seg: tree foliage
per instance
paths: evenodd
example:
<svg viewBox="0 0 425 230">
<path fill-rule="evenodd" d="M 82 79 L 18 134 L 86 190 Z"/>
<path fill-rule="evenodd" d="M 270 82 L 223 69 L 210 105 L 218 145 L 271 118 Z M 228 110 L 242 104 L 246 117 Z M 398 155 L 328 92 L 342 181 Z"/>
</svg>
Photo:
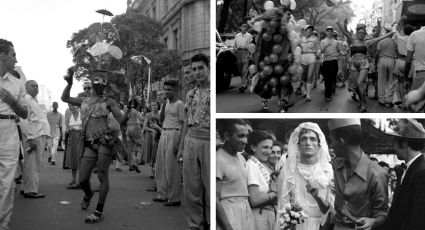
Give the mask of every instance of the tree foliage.
<svg viewBox="0 0 425 230">
<path fill-rule="evenodd" d="M 120 95 L 121 100 L 127 96 L 122 93 L 128 91 L 128 83 L 131 82 L 133 86 L 137 87 L 136 91 L 140 94 L 147 81 L 148 75 L 148 64 L 145 62 L 141 65 L 134 63 L 130 58 L 135 55 L 142 55 L 151 60 L 151 73 L 152 81 L 158 80 L 167 75 L 177 74 L 181 67 L 181 58 L 177 51 L 173 50 L 167 50 L 167 47 L 160 39 L 163 28 L 162 24 L 137 12 L 129 11 L 127 13 L 113 17 L 110 23 L 102 23 L 102 31 L 93 35 L 93 31 L 99 31 L 95 29 L 100 23 L 96 23 L 73 34 L 70 40 L 67 41 L 67 48 L 70 48 L 74 58 L 75 67 L 76 71 L 74 76 L 79 80 L 89 78 L 93 69 L 100 68 L 96 64 L 96 58 L 91 55 L 88 51 L 97 41 L 104 41 L 108 44 L 118 46 L 122 51 L 123 57 L 119 60 L 106 56 L 105 60 L 102 64 L 101 68 L 110 70 L 112 73 L 109 80 L 112 83 L 113 91 L 121 92 Z"/>
</svg>

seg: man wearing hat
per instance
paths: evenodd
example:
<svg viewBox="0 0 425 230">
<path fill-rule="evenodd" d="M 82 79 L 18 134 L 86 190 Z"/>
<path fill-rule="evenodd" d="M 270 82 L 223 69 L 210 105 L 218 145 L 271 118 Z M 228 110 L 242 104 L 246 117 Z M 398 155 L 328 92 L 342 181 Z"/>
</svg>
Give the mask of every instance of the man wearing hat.
<svg viewBox="0 0 425 230">
<path fill-rule="evenodd" d="M 403 174 L 402 174 L 400 183 L 396 188 L 388 217 L 387 226 L 385 229 L 393 230 L 404 229 L 414 230 L 425 229 L 425 159 L 421 152 L 421 151 L 425 146 L 425 129 L 420 123 L 413 119 L 400 119 L 394 131 L 386 134 L 393 136 L 393 146 L 398 158 L 405 161 L 407 167 Z"/>
<path fill-rule="evenodd" d="M 384 224 L 387 217 L 388 209 L 388 193 L 387 189 L 388 179 L 385 170 L 378 165 L 369 160 L 367 155 L 362 150 L 360 145 L 362 134 L 360 119 L 333 119 L 328 122 L 330 133 L 332 147 L 334 150 L 337 158 L 333 163 L 335 190 L 335 216 L 336 224 L 334 230 L 341 230 L 358 229 L 367 230 L 374 229 Z"/>
<path fill-rule="evenodd" d="M 332 26 L 328 26 L 326 29 L 326 38 L 321 41 L 320 48 L 323 55 L 322 73 L 324 78 L 325 90 L 325 100 L 330 101 L 336 82 L 336 78 L 338 71 L 338 61 L 339 49 L 338 42 L 334 38 L 334 30 Z"/>
</svg>

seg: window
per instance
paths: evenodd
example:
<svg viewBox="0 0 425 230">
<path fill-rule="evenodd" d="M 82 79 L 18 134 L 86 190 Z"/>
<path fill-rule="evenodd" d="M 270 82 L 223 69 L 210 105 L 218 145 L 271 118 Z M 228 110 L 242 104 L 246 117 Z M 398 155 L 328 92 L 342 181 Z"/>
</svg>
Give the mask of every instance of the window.
<svg viewBox="0 0 425 230">
<path fill-rule="evenodd" d="M 152 6 L 152 16 L 150 16 L 154 19 L 156 19 L 156 6 Z"/>
<path fill-rule="evenodd" d="M 178 39 L 179 41 L 178 36 L 178 29 L 174 29 L 176 30 L 173 30 L 173 33 L 174 43 L 172 48 L 174 49 L 178 49 L 178 44 L 179 46 Z"/>
<path fill-rule="evenodd" d="M 167 50 L 168 48 L 168 37 L 165 37 L 163 40 L 165 45 L 167 46 Z"/>
</svg>

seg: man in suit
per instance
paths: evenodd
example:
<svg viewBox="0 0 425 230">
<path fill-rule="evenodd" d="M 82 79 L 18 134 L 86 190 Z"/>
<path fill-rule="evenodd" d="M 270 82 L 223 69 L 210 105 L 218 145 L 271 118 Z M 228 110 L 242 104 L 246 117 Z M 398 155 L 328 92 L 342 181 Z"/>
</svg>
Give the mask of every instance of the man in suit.
<svg viewBox="0 0 425 230">
<path fill-rule="evenodd" d="M 393 145 L 398 158 L 406 162 L 406 169 L 402 175 L 400 183 L 396 188 L 390 210 L 386 229 L 391 230 L 421 230 L 425 229 L 425 157 L 421 154 L 421 150 L 425 147 L 425 129 L 420 123 L 413 119 L 400 119 L 394 132 L 386 133 L 394 137 Z"/>
</svg>

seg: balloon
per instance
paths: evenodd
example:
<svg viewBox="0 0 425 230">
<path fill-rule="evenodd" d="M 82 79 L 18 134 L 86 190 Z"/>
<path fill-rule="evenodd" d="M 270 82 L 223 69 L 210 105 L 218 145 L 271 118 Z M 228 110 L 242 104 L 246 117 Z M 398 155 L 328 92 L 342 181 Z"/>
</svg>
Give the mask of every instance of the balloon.
<svg viewBox="0 0 425 230">
<path fill-rule="evenodd" d="M 283 66 L 279 64 L 280 65 L 276 65 L 274 68 L 274 73 L 279 75 L 283 73 L 284 71 Z"/>
<path fill-rule="evenodd" d="M 276 87 L 275 87 L 273 88 L 272 88 L 271 92 L 272 96 L 277 96 L 278 92 Z"/>
<path fill-rule="evenodd" d="M 273 46 L 272 51 L 272 52 L 276 54 L 280 54 L 282 51 L 282 46 L 277 44 Z"/>
<path fill-rule="evenodd" d="M 278 83 L 278 82 L 277 78 L 274 77 L 269 80 L 269 85 L 272 87 L 276 87 Z"/>
<path fill-rule="evenodd" d="M 279 22 L 275 20 L 273 20 L 269 22 L 269 27 L 276 29 L 279 25 Z"/>
<path fill-rule="evenodd" d="M 263 70 L 265 66 L 265 62 L 264 61 L 260 61 L 259 63 L 259 67 L 262 71 Z"/>
<path fill-rule="evenodd" d="M 98 56 L 104 54 L 108 52 L 108 44 L 104 42 L 98 42 L 92 46 L 88 52 L 93 56 Z"/>
<path fill-rule="evenodd" d="M 295 10 L 296 6 L 296 1 L 294 0 L 289 0 L 291 1 L 290 8 L 291 10 Z"/>
<path fill-rule="evenodd" d="M 291 4 L 291 0 L 280 0 L 281 5 L 284 6 L 289 6 Z"/>
<path fill-rule="evenodd" d="M 291 63 L 294 61 L 294 56 L 291 52 L 289 55 L 288 53 L 288 62 Z"/>
<path fill-rule="evenodd" d="M 278 61 L 278 57 L 277 54 L 273 53 L 270 55 L 270 62 L 272 63 L 276 63 Z"/>
<path fill-rule="evenodd" d="M 251 54 L 254 53 L 255 53 L 256 49 L 256 45 L 254 44 L 249 44 L 248 49 L 248 50 Z"/>
<path fill-rule="evenodd" d="M 301 51 L 302 52 L 300 47 L 296 47 L 296 49 L 294 51 L 294 55 L 301 55 Z"/>
<path fill-rule="evenodd" d="M 264 59 L 264 63 L 268 65 L 269 63 L 270 65 L 270 57 L 269 56 L 265 56 Z"/>
<path fill-rule="evenodd" d="M 280 82 L 282 85 L 286 85 L 289 84 L 291 79 L 290 78 L 288 75 L 284 75 L 280 78 Z"/>
<path fill-rule="evenodd" d="M 124 56 L 123 55 L 121 49 L 119 47 L 115 46 L 111 45 L 113 46 L 111 46 L 108 48 L 108 52 L 115 58 L 119 60 L 120 59 Z"/>
<path fill-rule="evenodd" d="M 280 34 L 277 34 L 273 36 L 273 41 L 276 43 L 280 43 L 281 42 L 283 38 Z"/>
<path fill-rule="evenodd" d="M 293 32 L 288 33 L 288 39 L 291 41 L 297 40 L 298 39 L 298 35 L 295 31 L 291 31 Z"/>
<path fill-rule="evenodd" d="M 268 42 L 269 41 L 272 39 L 272 35 L 268 33 L 264 33 L 262 36 L 263 40 Z"/>
<path fill-rule="evenodd" d="M 248 69 L 249 73 L 254 74 L 257 72 L 257 67 L 254 65 L 250 65 Z"/>
<path fill-rule="evenodd" d="M 297 72 L 297 66 L 296 65 L 292 65 L 288 68 L 288 72 L 292 75 L 295 75 Z"/>
<path fill-rule="evenodd" d="M 274 34 L 274 33 L 276 30 L 277 29 L 270 26 L 268 26 L 266 30 L 266 33 L 272 35 L 270 34 Z"/>
<path fill-rule="evenodd" d="M 301 19 L 299 20 L 298 20 L 296 24 L 297 24 L 302 28 L 304 28 L 307 24 L 306 20 L 302 19 Z"/>
<path fill-rule="evenodd" d="M 258 21 L 256 21 L 255 23 L 254 21 L 253 28 L 253 29 L 259 33 L 260 33 L 263 27 L 262 22 Z"/>
<path fill-rule="evenodd" d="M 264 4 L 264 9 L 266 10 L 270 10 L 274 8 L 274 4 L 273 1 L 266 1 Z"/>
<path fill-rule="evenodd" d="M 281 35 L 286 35 L 288 30 L 287 31 L 287 26 L 281 26 L 279 32 Z"/>
<path fill-rule="evenodd" d="M 263 92 L 267 92 L 271 89 L 269 89 L 269 85 L 267 84 L 266 83 L 263 87 Z"/>
<path fill-rule="evenodd" d="M 298 23 L 294 25 L 294 31 L 298 33 L 300 33 L 302 28 L 304 27 L 301 27 Z"/>
<path fill-rule="evenodd" d="M 261 80 L 265 80 L 266 76 L 265 76 L 264 72 L 259 72 L 259 74 L 258 75 Z"/>
<path fill-rule="evenodd" d="M 270 65 L 266 65 L 264 68 L 263 72 L 265 76 L 268 76 L 272 74 L 273 70 L 273 69 Z"/>
</svg>

